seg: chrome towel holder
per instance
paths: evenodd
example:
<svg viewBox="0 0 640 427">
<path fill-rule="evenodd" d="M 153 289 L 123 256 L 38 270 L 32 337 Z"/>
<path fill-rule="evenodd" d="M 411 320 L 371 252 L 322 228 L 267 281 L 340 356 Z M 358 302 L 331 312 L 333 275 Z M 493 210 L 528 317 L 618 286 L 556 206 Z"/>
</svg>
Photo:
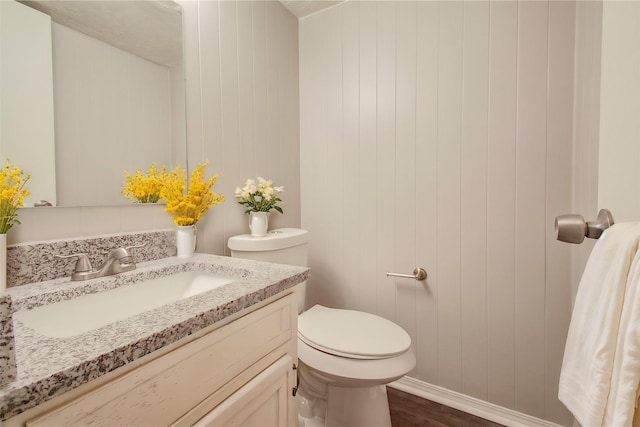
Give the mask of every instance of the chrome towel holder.
<svg viewBox="0 0 640 427">
<path fill-rule="evenodd" d="M 427 273 L 425 269 L 418 267 L 417 267 L 413 270 L 413 274 L 407 274 L 391 273 L 387 272 L 386 275 L 388 276 L 405 278 L 409 278 L 421 281 L 421 280 L 425 280 L 427 277 Z"/>
<path fill-rule="evenodd" d="M 556 239 L 564 242 L 578 244 L 582 243 L 585 237 L 589 238 L 598 239 L 607 228 L 614 224 L 614 220 L 611 212 L 607 209 L 601 209 L 598 214 L 596 221 L 586 222 L 582 216 L 577 214 L 571 214 L 558 216 L 555 220 L 555 233 Z"/>
</svg>

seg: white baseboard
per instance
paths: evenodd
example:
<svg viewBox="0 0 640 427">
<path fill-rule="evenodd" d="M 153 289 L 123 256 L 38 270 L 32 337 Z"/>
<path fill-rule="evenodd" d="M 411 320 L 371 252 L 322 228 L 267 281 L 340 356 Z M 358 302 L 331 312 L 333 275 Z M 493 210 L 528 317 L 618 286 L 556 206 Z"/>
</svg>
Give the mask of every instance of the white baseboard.
<svg viewBox="0 0 640 427">
<path fill-rule="evenodd" d="M 558 424 L 541 419 L 506 408 L 472 397 L 437 386 L 409 377 L 404 377 L 388 385 L 388 386 L 467 413 L 510 427 L 563 427 Z"/>
</svg>

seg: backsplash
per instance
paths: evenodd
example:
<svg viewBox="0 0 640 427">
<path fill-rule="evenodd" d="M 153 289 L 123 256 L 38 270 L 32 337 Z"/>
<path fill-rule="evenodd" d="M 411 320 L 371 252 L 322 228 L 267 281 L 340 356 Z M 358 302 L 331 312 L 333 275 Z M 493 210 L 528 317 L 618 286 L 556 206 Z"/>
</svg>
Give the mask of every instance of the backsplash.
<svg viewBox="0 0 640 427">
<path fill-rule="evenodd" d="M 54 259 L 54 255 L 67 255 L 86 252 L 94 268 L 99 267 L 105 260 L 109 251 L 114 248 L 138 245 L 146 243 L 145 247 L 132 249 L 133 258 L 136 263 L 169 257 L 176 255 L 175 234 L 174 229 L 141 232 L 94 236 L 83 238 L 54 240 L 39 242 L 33 242 L 8 246 L 7 251 L 7 287 L 16 286 L 70 276 L 74 270 L 76 259 L 72 258 L 59 260 Z"/>
</svg>

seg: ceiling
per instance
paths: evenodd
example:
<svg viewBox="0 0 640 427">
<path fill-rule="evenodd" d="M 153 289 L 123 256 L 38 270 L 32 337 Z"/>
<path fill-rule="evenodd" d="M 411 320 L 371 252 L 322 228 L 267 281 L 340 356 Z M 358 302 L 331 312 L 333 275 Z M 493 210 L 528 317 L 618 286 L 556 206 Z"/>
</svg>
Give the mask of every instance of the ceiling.
<svg viewBox="0 0 640 427">
<path fill-rule="evenodd" d="M 282 4 L 298 18 L 302 18 L 309 15 L 337 4 L 342 3 L 342 1 L 320 0 L 280 0 Z"/>
<path fill-rule="evenodd" d="M 64 0 L 17 0 L 20 2 L 51 16 L 53 21 L 83 33 L 158 64 L 173 66 L 182 62 L 181 28 L 181 8 L 171 0 L 133 1 L 94 0 L 90 1 Z M 298 19 L 343 2 L 332 0 L 279 0 Z"/>
<path fill-rule="evenodd" d="M 53 21 L 83 33 L 158 64 L 172 66 L 182 63 L 182 25 L 181 8 L 172 1 L 121 1 L 99 0 L 92 1 L 56 0 L 18 0 L 22 3 L 49 15 Z"/>
</svg>

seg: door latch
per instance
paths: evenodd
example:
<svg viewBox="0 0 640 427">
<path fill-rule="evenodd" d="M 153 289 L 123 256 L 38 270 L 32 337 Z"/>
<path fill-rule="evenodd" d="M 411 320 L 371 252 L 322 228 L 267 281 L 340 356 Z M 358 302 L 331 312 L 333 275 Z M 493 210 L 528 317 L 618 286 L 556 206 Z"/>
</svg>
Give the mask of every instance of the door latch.
<svg viewBox="0 0 640 427">
<path fill-rule="evenodd" d="M 296 396 L 298 391 L 299 385 L 299 377 L 297 372 L 297 368 L 296 364 L 293 364 L 292 369 L 292 370 L 296 371 L 296 384 L 292 389 L 292 396 Z"/>
</svg>

